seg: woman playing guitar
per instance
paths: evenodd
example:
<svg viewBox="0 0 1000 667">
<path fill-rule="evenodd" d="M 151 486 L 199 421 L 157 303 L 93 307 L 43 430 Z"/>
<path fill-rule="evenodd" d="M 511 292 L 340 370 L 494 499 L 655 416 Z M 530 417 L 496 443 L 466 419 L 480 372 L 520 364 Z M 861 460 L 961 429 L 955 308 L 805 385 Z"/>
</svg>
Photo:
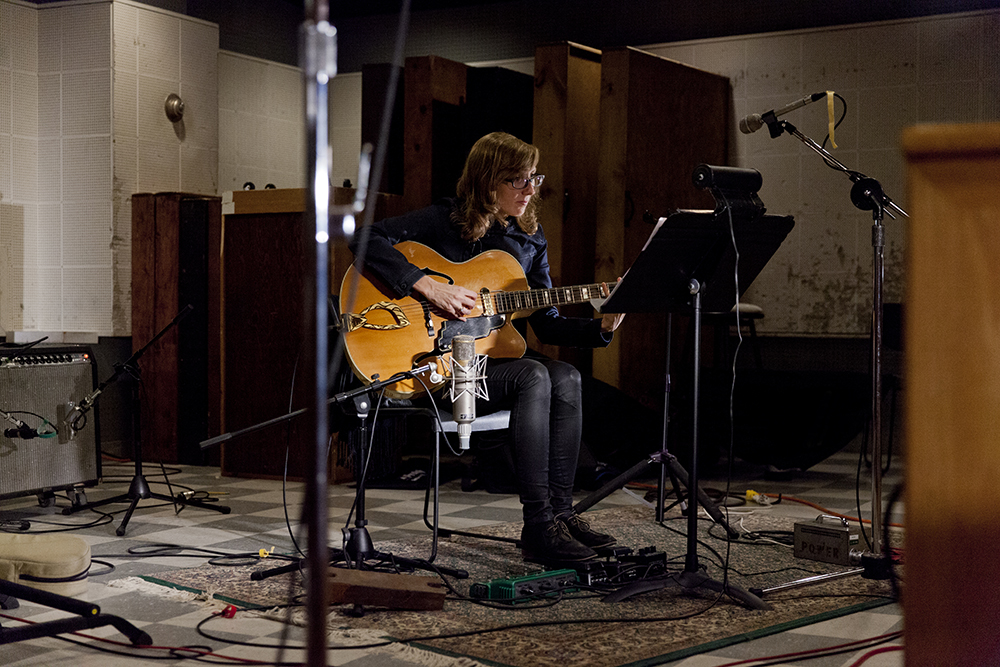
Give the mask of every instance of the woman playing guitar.
<svg viewBox="0 0 1000 667">
<path fill-rule="evenodd" d="M 446 199 L 428 207 L 369 226 L 364 268 L 399 298 L 410 296 L 422 300 L 440 317 L 461 321 L 482 314 L 481 295 L 467 286 L 452 283 L 412 263 L 393 246 L 408 241 L 426 245 L 452 263 L 466 262 L 486 251 L 499 250 L 511 254 L 522 267 L 529 288 L 552 290 L 544 232 L 536 219 L 537 191 L 545 177 L 536 173 L 539 149 L 505 133 L 495 132 L 480 138 L 470 150 L 454 199 Z M 508 408 L 511 412 L 509 434 L 523 511 L 522 547 L 527 557 L 556 561 L 578 561 L 596 558 L 595 549 L 614 545 L 614 537 L 596 532 L 572 510 L 572 495 L 581 441 L 582 419 L 580 374 L 572 365 L 543 357 L 491 358 L 487 362 L 485 383 L 490 400 L 476 407 L 484 412 Z M 562 317 L 555 306 L 537 308 L 526 320 L 543 343 L 584 347 L 606 347 L 623 315 L 604 315 L 601 319 Z M 357 239 L 351 249 L 358 252 Z"/>
</svg>

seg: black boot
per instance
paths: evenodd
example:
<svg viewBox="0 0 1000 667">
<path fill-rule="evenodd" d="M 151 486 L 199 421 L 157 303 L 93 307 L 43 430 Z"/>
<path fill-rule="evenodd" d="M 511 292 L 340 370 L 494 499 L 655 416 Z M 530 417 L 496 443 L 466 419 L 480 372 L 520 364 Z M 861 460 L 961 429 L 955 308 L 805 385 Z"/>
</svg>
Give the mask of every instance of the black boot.
<svg viewBox="0 0 1000 667">
<path fill-rule="evenodd" d="M 596 549 L 610 547 L 616 543 L 616 538 L 610 535 L 596 532 L 592 530 L 589 523 L 581 517 L 574 513 L 569 516 L 556 520 L 565 524 L 570 535 L 576 540 L 582 544 L 592 549 Z"/>
<path fill-rule="evenodd" d="M 524 526 L 521 533 L 521 543 L 523 556 L 527 558 L 556 561 L 583 561 L 595 558 L 597 554 L 594 550 L 573 538 L 565 524 L 558 520 L 553 520 L 544 523 Z"/>
</svg>

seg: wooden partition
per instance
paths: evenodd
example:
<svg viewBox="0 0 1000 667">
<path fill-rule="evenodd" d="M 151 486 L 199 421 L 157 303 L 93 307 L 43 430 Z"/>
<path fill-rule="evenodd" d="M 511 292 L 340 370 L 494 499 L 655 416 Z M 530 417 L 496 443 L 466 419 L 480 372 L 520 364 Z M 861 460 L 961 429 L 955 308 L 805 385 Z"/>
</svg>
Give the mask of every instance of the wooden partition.
<svg viewBox="0 0 1000 667">
<path fill-rule="evenodd" d="M 603 50 L 601 61 L 600 134 L 598 163 L 595 270 L 598 278 L 621 276 L 636 257 L 653 229 L 651 222 L 679 208 L 714 209 L 711 196 L 694 188 L 691 174 L 699 164 L 725 165 L 728 161 L 729 79 L 632 48 Z M 661 411 L 663 402 L 666 338 L 664 313 L 628 315 L 610 348 L 594 355 L 594 376 L 616 387 L 648 407 Z"/>
<path fill-rule="evenodd" d="M 142 355 L 135 365 L 141 379 L 140 441 L 145 462 L 178 462 L 200 464 L 205 462 L 197 443 L 221 432 L 217 358 L 209 354 L 209 332 L 218 328 L 217 310 L 209 305 L 219 298 L 206 276 L 217 270 L 220 212 L 220 198 L 181 193 L 139 193 L 132 196 L 132 351 L 143 348 L 189 304 L 194 309 Z M 126 374 L 121 381 L 130 382 Z"/>
<path fill-rule="evenodd" d="M 429 205 L 440 198 L 453 196 L 469 150 L 477 139 L 492 131 L 505 131 L 531 143 L 533 82 L 531 76 L 501 67 L 472 67 L 437 56 L 407 57 L 404 70 L 403 141 L 403 208 L 407 211 Z M 363 104 L 381 103 L 383 99 L 373 94 Z M 397 168 L 390 162 L 386 167 L 393 173 Z M 363 116 L 378 115 L 363 109 Z M 390 146 L 390 155 L 398 152 Z"/>
<path fill-rule="evenodd" d="M 533 142 L 540 152 L 538 171 L 546 176 L 540 192 L 541 200 L 540 219 L 547 241 L 551 277 L 555 286 L 568 286 L 592 283 L 595 279 L 595 243 L 598 164 L 598 138 L 600 134 L 601 51 L 563 41 L 538 47 L 535 54 L 535 78 Z M 573 364 L 584 373 L 590 374 L 592 350 L 543 345 L 532 335 L 529 342 L 532 348 Z M 592 317 L 595 313 L 589 304 L 560 307 L 563 315 Z M 605 275 L 596 278 L 611 279 L 615 276 Z"/>
<path fill-rule="evenodd" d="M 909 228 L 905 335 L 907 348 L 906 385 L 905 593 L 903 599 L 906 634 L 905 664 L 912 667 L 939 665 L 1000 665 L 1000 558 L 1000 513 L 997 509 L 1000 495 L 1000 237 L 1000 124 L 982 125 L 916 126 L 903 133 L 903 146 L 907 163 Z"/>
<path fill-rule="evenodd" d="M 295 379 L 302 374 L 297 365 L 303 355 L 303 310 L 308 278 L 304 269 L 313 248 L 307 248 L 303 231 L 306 190 L 297 189 L 238 191 L 226 194 L 223 203 L 223 226 L 220 271 L 214 278 L 220 285 L 220 325 L 217 342 L 221 364 L 222 407 L 226 432 L 239 431 L 305 406 L 309 400 L 301 381 Z M 313 434 L 303 432 L 298 422 L 291 420 L 285 424 L 256 431 L 223 444 L 222 472 L 226 475 L 276 478 L 285 474 L 285 450 L 289 449 L 287 474 L 294 479 L 307 475 Z M 331 288 L 337 289 L 351 261 L 351 253 L 343 243 L 331 245 Z M 380 194 L 376 210 L 376 218 L 399 214 L 399 198 Z M 335 188 L 332 203 L 347 204 L 354 198 L 354 189 Z M 331 481 L 338 481 L 337 475 L 331 474 Z"/>
<path fill-rule="evenodd" d="M 455 171 L 461 172 L 460 139 L 461 112 L 466 96 L 466 65 L 436 56 L 406 58 L 404 77 L 404 183 L 403 200 L 406 211 L 430 205 L 436 198 L 454 193 Z"/>
</svg>

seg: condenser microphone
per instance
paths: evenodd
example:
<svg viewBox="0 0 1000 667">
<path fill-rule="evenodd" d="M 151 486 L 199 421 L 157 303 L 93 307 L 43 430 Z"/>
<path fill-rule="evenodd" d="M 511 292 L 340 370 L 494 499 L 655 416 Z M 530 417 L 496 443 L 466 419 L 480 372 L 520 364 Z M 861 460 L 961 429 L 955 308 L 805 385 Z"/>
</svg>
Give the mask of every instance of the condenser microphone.
<svg viewBox="0 0 1000 667">
<path fill-rule="evenodd" d="M 763 127 L 769 121 L 821 99 L 826 96 L 826 92 L 819 92 L 807 96 L 779 108 L 768 111 L 762 114 L 752 114 L 748 115 L 739 121 L 739 128 L 742 133 L 747 134 L 755 132 Z"/>
<path fill-rule="evenodd" d="M 456 423 L 460 450 L 469 450 L 472 424 L 476 417 L 476 405 L 478 368 L 481 364 L 478 360 L 475 348 L 475 337 L 468 335 L 458 335 L 453 338 L 451 361 L 452 370 L 451 397 L 453 405 L 453 417 Z"/>
</svg>

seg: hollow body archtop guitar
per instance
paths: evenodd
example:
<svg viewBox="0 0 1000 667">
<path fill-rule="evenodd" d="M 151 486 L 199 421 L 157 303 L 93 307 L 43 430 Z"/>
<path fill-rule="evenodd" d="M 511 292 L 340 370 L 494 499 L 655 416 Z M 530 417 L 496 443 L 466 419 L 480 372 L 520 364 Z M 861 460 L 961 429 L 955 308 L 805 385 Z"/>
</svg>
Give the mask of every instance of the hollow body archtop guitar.
<svg viewBox="0 0 1000 667">
<path fill-rule="evenodd" d="M 359 276 L 352 264 L 342 282 L 340 297 L 341 327 L 344 332 L 347 359 L 355 374 L 365 383 L 429 363 L 436 363 L 441 381 L 428 387 L 433 390 L 445 381 L 452 341 L 456 335 L 472 335 L 476 340 L 476 353 L 496 358 L 521 357 L 526 349 L 526 342 L 510 322 L 542 308 L 591 301 L 598 305 L 607 296 L 601 284 L 530 290 L 523 269 L 513 256 L 501 250 L 486 251 L 465 262 L 451 262 L 432 249 L 418 242 L 406 241 L 393 246 L 411 262 L 434 279 L 460 285 L 477 292 L 477 304 L 465 321 L 443 317 L 417 294 L 397 299 L 375 277 L 365 273 Z M 391 386 L 387 393 L 396 397 L 408 398 L 423 392 L 425 387 L 416 379 L 405 379 Z M 353 307 L 348 303 L 350 287 L 356 279 L 358 285 Z"/>
</svg>

